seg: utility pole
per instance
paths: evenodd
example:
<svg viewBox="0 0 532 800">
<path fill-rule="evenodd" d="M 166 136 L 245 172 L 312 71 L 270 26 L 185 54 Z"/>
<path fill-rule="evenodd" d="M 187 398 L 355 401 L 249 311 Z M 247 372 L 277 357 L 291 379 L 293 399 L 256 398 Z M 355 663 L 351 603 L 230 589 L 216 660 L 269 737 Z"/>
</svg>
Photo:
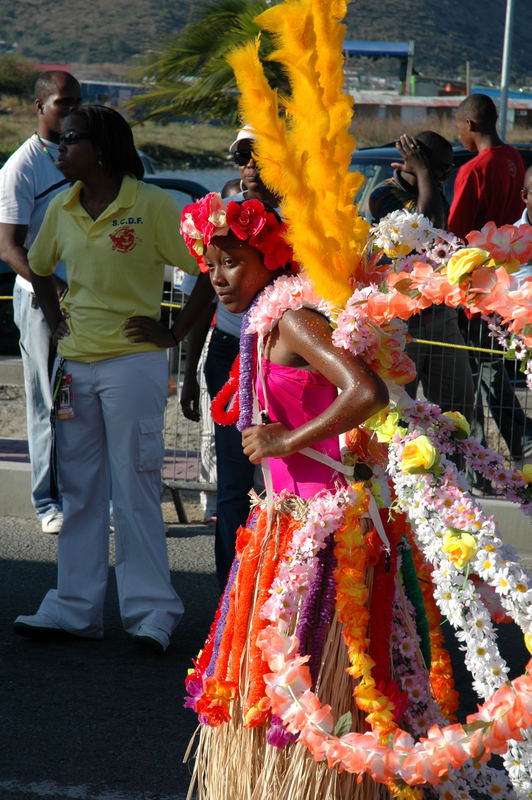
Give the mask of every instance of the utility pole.
<svg viewBox="0 0 532 800">
<path fill-rule="evenodd" d="M 512 33 L 513 23 L 514 0 L 507 0 L 503 52 L 500 91 L 499 126 L 499 136 L 504 140 L 506 136 L 508 94 L 509 76 L 511 60 Z"/>
</svg>

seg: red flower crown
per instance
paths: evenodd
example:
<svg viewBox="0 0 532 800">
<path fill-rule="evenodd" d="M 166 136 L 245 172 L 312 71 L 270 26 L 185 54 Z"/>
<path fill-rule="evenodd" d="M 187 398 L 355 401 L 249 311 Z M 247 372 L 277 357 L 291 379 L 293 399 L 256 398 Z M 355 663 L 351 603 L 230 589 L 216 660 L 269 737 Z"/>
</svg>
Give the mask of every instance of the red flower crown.
<svg viewBox="0 0 532 800">
<path fill-rule="evenodd" d="M 282 269 L 288 272 L 298 272 L 298 266 L 293 260 L 292 248 L 286 240 L 286 225 L 259 200 L 252 199 L 241 202 L 230 201 L 226 204 L 219 194 L 212 192 L 194 203 L 184 207 L 181 220 L 180 230 L 189 251 L 196 259 L 201 272 L 207 272 L 207 267 L 204 260 L 204 250 L 210 243 L 214 236 L 226 236 L 230 231 L 239 239 L 246 242 L 263 254 L 265 268 L 272 270 Z"/>
</svg>

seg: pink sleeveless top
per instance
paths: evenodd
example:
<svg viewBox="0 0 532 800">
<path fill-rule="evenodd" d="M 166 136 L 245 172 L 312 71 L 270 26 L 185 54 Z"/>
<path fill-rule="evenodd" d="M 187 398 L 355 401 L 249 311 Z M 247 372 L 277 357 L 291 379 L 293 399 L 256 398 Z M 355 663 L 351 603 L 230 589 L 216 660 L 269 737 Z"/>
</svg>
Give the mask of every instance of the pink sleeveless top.
<svg viewBox="0 0 532 800">
<path fill-rule="evenodd" d="M 319 372 L 283 366 L 262 358 L 262 368 L 267 395 L 269 416 L 272 422 L 281 422 L 287 429 L 295 429 L 316 416 L 328 407 L 337 398 L 337 388 Z M 274 491 L 279 493 L 283 488 L 305 499 L 309 498 L 323 489 L 334 489 L 337 485 L 345 483 L 343 475 L 305 455 L 297 453 L 281 459 L 273 458 L 269 459 Z M 320 451 L 340 462 L 340 449 L 338 436 L 313 445 L 315 450 Z M 257 373 L 255 383 L 260 410 L 265 407 L 261 380 Z"/>
</svg>

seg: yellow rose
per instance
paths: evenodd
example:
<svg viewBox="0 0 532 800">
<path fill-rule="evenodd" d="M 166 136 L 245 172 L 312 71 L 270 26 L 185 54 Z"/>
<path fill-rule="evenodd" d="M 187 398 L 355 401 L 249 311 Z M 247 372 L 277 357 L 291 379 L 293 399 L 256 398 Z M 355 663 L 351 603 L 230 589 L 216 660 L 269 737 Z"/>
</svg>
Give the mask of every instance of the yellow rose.
<svg viewBox="0 0 532 800">
<path fill-rule="evenodd" d="M 532 654 L 532 633 L 528 632 L 527 632 L 524 637 L 525 645 L 530 654 Z"/>
<path fill-rule="evenodd" d="M 440 456 L 438 451 L 431 442 L 428 437 L 424 435 L 420 435 L 415 439 L 407 443 L 404 448 L 401 460 L 401 467 L 403 472 L 420 473 L 433 472 L 439 467 Z"/>
<path fill-rule="evenodd" d="M 447 530 L 443 539 L 442 551 L 447 554 L 449 560 L 453 562 L 458 569 L 462 569 L 467 564 L 477 551 L 477 543 L 474 537 L 470 533 L 464 532 L 456 533 L 451 530 Z"/>
<path fill-rule="evenodd" d="M 468 274 L 481 265 L 493 266 L 494 262 L 491 260 L 489 251 L 478 248 L 465 248 L 456 252 L 449 260 L 447 264 L 446 272 L 449 283 L 453 285 L 459 283 L 463 276 Z"/>
<path fill-rule="evenodd" d="M 518 473 L 523 479 L 527 483 L 532 484 L 532 464 L 525 464 L 522 469 Z"/>
<path fill-rule="evenodd" d="M 453 434 L 456 439 L 466 439 L 470 434 L 470 426 L 466 418 L 462 413 L 455 411 L 443 412 L 443 415 L 454 422 L 455 427 Z"/>
</svg>

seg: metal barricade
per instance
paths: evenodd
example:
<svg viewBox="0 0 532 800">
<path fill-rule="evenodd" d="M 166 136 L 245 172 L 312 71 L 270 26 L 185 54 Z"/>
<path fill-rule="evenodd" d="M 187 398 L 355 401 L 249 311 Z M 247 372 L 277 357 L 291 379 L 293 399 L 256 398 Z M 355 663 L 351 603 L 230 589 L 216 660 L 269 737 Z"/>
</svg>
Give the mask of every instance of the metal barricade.
<svg viewBox="0 0 532 800">
<path fill-rule="evenodd" d="M 164 438 L 165 446 L 165 458 L 162 477 L 163 484 L 171 493 L 180 522 L 188 522 L 182 498 L 183 493 L 198 503 L 200 492 L 216 493 L 216 477 L 215 472 L 213 423 L 208 416 L 208 403 L 202 403 L 202 416 L 199 423 L 189 420 L 183 415 L 180 405 L 180 396 L 186 359 L 187 343 L 186 338 L 179 346 L 168 351 L 169 367 L 169 394 L 165 416 Z M 175 319 L 176 314 L 184 304 L 186 297 L 178 287 L 167 285 L 164 293 L 163 316 L 166 324 L 171 325 Z M 201 392 L 205 398 L 207 393 L 201 360 L 197 371 Z"/>
<path fill-rule="evenodd" d="M 520 468 L 524 460 L 532 460 L 532 396 L 519 369 L 519 361 L 505 359 L 500 342 L 490 335 L 487 323 L 478 318 L 469 319 L 462 310 L 455 311 L 441 307 L 432 307 L 410 321 L 409 332 L 412 337 L 423 341 L 409 345 L 408 350 L 416 365 L 420 377 L 417 395 L 437 404 L 445 410 L 457 410 L 463 412 L 470 422 L 472 435 L 482 443 L 504 457 L 506 463 Z M 479 487 L 489 493 L 489 484 L 483 485 Z"/>
</svg>

